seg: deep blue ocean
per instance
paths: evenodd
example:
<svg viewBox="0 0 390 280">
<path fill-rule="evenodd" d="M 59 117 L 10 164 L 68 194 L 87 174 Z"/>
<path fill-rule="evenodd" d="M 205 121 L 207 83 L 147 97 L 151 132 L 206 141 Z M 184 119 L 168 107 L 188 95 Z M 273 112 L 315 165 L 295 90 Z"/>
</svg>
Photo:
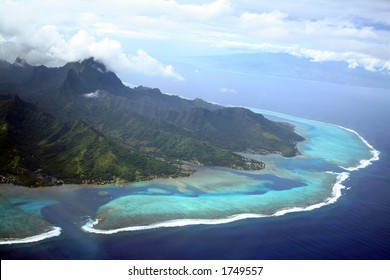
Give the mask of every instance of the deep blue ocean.
<svg viewBox="0 0 390 280">
<path fill-rule="evenodd" d="M 58 237 L 34 243 L 7 245 L 0 246 L 0 259 L 304 259 L 390 259 L 390 91 L 385 89 L 374 89 L 337 85 L 330 85 L 326 90 L 321 83 L 300 81 L 305 90 L 298 92 L 285 103 L 282 97 L 273 97 L 273 101 L 262 105 L 262 96 L 253 97 L 257 102 L 241 103 L 237 100 L 229 100 L 225 103 L 262 108 L 311 119 L 332 123 L 356 130 L 376 149 L 380 151 L 380 160 L 365 168 L 353 173 L 348 180 L 343 183 L 347 188 L 337 202 L 312 211 L 291 213 L 284 216 L 242 220 L 220 225 L 199 225 L 126 232 L 109 235 L 90 234 L 79 230 L 85 220 L 80 218 L 79 205 L 72 203 L 72 196 L 76 193 L 69 193 L 67 211 L 61 206 L 55 204 L 45 207 L 42 211 L 42 216 L 48 221 L 62 228 L 62 234 Z M 78 192 L 78 201 L 84 194 L 91 209 L 90 216 L 94 214 L 92 210 L 108 199 L 104 196 L 98 197 L 93 202 L 88 194 L 89 188 Z M 327 93 L 316 99 L 312 96 L 316 88 Z"/>
</svg>

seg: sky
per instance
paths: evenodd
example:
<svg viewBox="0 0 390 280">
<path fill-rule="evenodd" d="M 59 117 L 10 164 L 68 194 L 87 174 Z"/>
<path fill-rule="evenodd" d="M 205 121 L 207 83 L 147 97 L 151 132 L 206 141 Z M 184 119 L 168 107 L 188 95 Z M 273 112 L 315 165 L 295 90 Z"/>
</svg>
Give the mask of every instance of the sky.
<svg viewBox="0 0 390 280">
<path fill-rule="evenodd" d="M 186 76 L 175 68 L 175 64 L 183 57 L 238 53 L 258 52 L 265 53 L 280 53 L 309 59 L 314 63 L 329 61 L 344 62 L 345 66 L 353 69 L 360 68 L 370 72 L 390 73 L 390 1 L 386 0 L 303 1 L 221 0 L 134 0 L 56 1 L 34 0 L 0 0 L 0 58 L 12 62 L 19 56 L 34 65 L 60 66 L 70 61 L 76 61 L 93 56 L 103 62 L 112 70 L 162 78 L 175 82 L 185 81 Z"/>
</svg>

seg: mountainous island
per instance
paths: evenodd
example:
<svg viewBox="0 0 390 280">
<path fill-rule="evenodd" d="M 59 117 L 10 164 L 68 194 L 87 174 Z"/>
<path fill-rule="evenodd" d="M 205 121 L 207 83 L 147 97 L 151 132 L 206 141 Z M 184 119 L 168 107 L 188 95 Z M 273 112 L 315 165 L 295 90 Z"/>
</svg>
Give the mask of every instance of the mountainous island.
<svg viewBox="0 0 390 280">
<path fill-rule="evenodd" d="M 263 116 L 244 108 L 224 107 L 206 102 L 200 99 L 189 100 L 174 96 L 163 94 L 160 90 L 141 86 L 134 88 L 126 87 L 115 74 L 107 69 L 105 65 L 92 58 L 77 62 L 72 62 L 56 69 L 43 66 L 31 66 L 21 59 L 17 59 L 13 64 L 4 61 L 0 61 L 0 183 L 10 183 L 33 187 L 75 183 L 91 183 L 98 184 L 131 182 L 163 177 L 187 176 L 193 172 L 184 166 L 193 165 L 221 166 L 235 169 L 256 170 L 264 168 L 265 164 L 238 155 L 239 152 L 261 153 L 279 153 L 289 158 L 298 154 L 296 143 L 305 139 L 294 132 L 294 128 L 290 124 L 270 121 Z"/>
</svg>

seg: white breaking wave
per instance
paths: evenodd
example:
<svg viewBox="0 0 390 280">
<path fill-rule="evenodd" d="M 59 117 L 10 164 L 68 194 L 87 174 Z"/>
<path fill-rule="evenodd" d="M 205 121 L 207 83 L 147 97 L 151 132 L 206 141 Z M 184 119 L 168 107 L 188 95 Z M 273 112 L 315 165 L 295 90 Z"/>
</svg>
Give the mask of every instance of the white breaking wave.
<svg viewBox="0 0 390 280">
<path fill-rule="evenodd" d="M 42 240 L 58 236 L 61 234 L 61 228 L 59 227 L 53 227 L 53 229 L 51 231 L 47 232 L 37 235 L 23 238 L 17 239 L 6 239 L 0 240 L 0 245 L 8 245 L 13 244 L 28 243 L 37 242 Z"/>
<path fill-rule="evenodd" d="M 372 164 L 373 160 L 374 161 L 380 160 L 379 159 L 380 152 L 374 148 L 371 144 L 369 144 L 367 140 L 363 138 L 360 134 L 355 131 L 351 129 L 340 126 L 337 126 L 348 131 L 355 134 L 370 150 L 372 156 L 370 159 L 366 159 L 360 160 L 359 164 L 357 166 L 351 167 L 345 167 L 339 166 L 342 168 L 348 171 L 354 171 L 365 168 L 366 167 Z"/>
</svg>

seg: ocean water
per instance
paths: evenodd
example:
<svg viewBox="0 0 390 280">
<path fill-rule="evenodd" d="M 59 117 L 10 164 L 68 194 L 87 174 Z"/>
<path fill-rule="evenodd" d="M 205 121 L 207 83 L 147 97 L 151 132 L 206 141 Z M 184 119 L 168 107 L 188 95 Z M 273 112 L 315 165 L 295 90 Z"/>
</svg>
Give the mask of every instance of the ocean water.
<svg viewBox="0 0 390 280">
<path fill-rule="evenodd" d="M 8 209 L 19 209 L 20 215 L 40 221 L 51 234 L 47 239 L 36 238 L 36 242 L 0 245 L 1 259 L 390 259 L 390 189 L 389 132 L 388 128 L 390 97 L 380 91 L 372 90 L 372 100 L 363 95 L 358 98 L 333 99 L 348 105 L 348 113 L 330 114 L 320 111 L 302 110 L 304 117 L 315 119 L 321 122 L 260 110 L 270 118 L 283 119 L 294 124 L 298 132 L 306 136 L 308 140 L 299 145 L 303 155 L 290 159 L 273 155 L 260 158 L 267 163 L 267 169 L 259 172 L 240 172 L 217 168 L 201 168 L 193 177 L 176 180 L 164 180 L 140 183 L 125 187 L 105 186 L 98 187 L 78 186 L 67 186 L 37 190 L 6 186 L 1 189 L 2 206 Z M 357 131 L 373 148 L 369 146 L 355 133 L 338 126 L 322 123 L 331 122 Z M 2 211 L 1 224 L 11 220 L 6 211 Z M 369 159 L 376 159 L 374 149 L 380 151 L 379 160 L 367 165 Z M 367 100 L 378 106 L 367 106 Z M 29 230 L 29 223 L 23 226 Z M 48 225 L 57 227 L 48 229 Z"/>
</svg>

